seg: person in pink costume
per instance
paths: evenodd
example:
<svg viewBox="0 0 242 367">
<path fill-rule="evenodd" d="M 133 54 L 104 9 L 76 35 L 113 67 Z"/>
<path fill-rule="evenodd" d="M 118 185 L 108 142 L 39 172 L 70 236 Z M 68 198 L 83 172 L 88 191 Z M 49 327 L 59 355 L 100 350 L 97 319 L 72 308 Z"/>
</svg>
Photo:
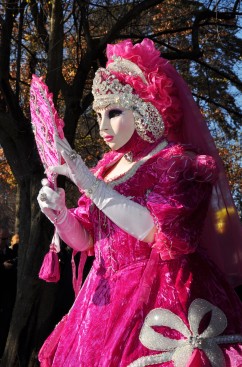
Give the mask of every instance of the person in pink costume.
<svg viewBox="0 0 242 367">
<path fill-rule="evenodd" d="M 90 172 L 81 157 L 73 150 L 65 139 L 56 138 L 57 147 L 65 161 L 63 165 L 49 168 L 51 172 L 64 175 L 73 181 L 82 193 L 77 208 L 68 210 L 65 205 L 65 193 L 61 188 L 55 192 L 47 185 L 42 187 L 38 196 L 41 209 L 54 224 L 61 238 L 76 251 L 86 252 L 94 249 L 95 257 L 93 266 L 68 314 L 64 317 L 44 343 L 39 353 L 40 367 L 138 367 L 142 366 L 187 367 L 242 367 L 242 305 L 232 286 L 242 284 L 242 249 L 238 245 L 241 238 L 241 228 L 224 173 L 223 167 L 210 134 L 186 84 L 167 60 L 163 59 L 151 40 L 145 39 L 140 43 L 133 45 L 130 39 L 107 47 L 107 66 L 97 70 L 93 83 L 94 109 L 97 114 L 101 135 L 111 149 Z"/>
</svg>

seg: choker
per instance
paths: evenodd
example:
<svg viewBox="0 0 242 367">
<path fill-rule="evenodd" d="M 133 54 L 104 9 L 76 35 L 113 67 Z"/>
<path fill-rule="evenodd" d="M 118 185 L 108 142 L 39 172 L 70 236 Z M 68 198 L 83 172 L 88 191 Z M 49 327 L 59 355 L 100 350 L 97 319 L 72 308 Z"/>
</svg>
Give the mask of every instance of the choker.
<svg viewBox="0 0 242 367">
<path fill-rule="evenodd" d="M 125 153 L 123 157 L 126 158 L 124 159 L 130 163 L 134 162 L 133 161 L 133 154 L 130 150 L 130 152 Z"/>
<path fill-rule="evenodd" d="M 164 138 L 162 138 L 158 140 L 154 143 L 150 143 L 142 139 L 141 138 L 138 134 L 136 130 L 135 130 L 132 136 L 128 142 L 123 146 L 119 149 L 117 151 L 118 153 L 122 153 L 124 158 L 127 162 L 132 163 L 140 159 L 148 154 L 155 146 L 161 142 Z"/>
</svg>

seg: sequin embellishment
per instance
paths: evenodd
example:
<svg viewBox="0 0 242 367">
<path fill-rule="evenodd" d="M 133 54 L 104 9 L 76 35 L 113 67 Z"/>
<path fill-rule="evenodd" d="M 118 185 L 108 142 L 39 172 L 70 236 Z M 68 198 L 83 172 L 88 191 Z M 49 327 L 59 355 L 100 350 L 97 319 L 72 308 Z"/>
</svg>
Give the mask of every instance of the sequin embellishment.
<svg viewBox="0 0 242 367">
<path fill-rule="evenodd" d="M 231 343 L 242 343 L 242 335 L 221 335 L 227 326 L 227 319 L 223 311 L 209 302 L 203 299 L 195 299 L 191 304 L 188 311 L 188 318 L 190 330 L 184 323 L 181 318 L 169 310 L 159 308 L 151 310 L 147 316 L 142 327 L 139 338 L 142 344 L 150 350 L 158 351 L 162 351 L 162 354 L 151 355 L 142 357 L 131 363 L 128 367 L 143 367 L 165 362 L 173 361 L 175 367 L 186 367 L 193 353 L 196 348 L 201 349 L 205 354 L 210 362 L 212 367 L 226 367 L 224 355 L 218 344 Z M 167 338 L 155 331 L 151 326 L 165 326 L 180 332 L 185 338 L 180 340 Z M 198 331 L 200 323 L 207 312 L 211 312 L 211 317 L 210 322 L 206 329 L 200 335 Z"/>
<path fill-rule="evenodd" d="M 164 132 L 164 125 L 162 117 L 156 107 L 150 102 L 146 102 L 136 94 L 134 92 L 132 87 L 128 84 L 123 85 L 119 81 L 108 69 L 103 68 L 99 68 L 96 72 L 93 80 L 92 93 L 94 97 L 93 109 L 97 111 L 114 104 L 119 105 L 126 109 L 131 109 L 133 112 L 136 130 L 143 140 L 153 143 L 162 136 Z"/>
</svg>

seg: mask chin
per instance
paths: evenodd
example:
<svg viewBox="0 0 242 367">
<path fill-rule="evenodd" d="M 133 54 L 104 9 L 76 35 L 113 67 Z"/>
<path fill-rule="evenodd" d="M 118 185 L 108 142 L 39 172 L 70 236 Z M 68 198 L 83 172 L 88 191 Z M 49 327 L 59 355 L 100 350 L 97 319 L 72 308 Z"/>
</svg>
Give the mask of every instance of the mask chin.
<svg viewBox="0 0 242 367">
<path fill-rule="evenodd" d="M 132 152 L 134 157 L 143 150 L 147 149 L 145 148 L 148 147 L 149 147 L 154 144 L 152 144 L 148 142 L 143 140 L 138 134 L 136 130 L 135 130 L 133 134 L 127 143 L 126 142 L 123 146 L 116 150 L 118 153 L 122 153 L 125 154 L 131 152 Z"/>
</svg>

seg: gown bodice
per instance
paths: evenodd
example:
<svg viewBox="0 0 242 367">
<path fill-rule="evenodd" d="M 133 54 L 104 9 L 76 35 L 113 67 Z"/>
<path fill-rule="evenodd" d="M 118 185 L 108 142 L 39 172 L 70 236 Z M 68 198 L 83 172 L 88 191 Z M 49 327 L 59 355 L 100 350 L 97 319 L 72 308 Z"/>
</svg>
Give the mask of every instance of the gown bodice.
<svg viewBox="0 0 242 367">
<path fill-rule="evenodd" d="M 211 157 L 197 155 L 187 152 L 185 146 L 169 144 L 162 150 L 162 142 L 150 153 L 148 158 L 138 162 L 125 174 L 107 183 L 119 193 L 141 205 L 147 207 L 153 217 L 154 222 L 157 228 L 157 232 L 154 243 L 149 244 L 138 240 L 121 229 L 104 214 L 84 195 L 80 198 L 78 208 L 74 211 L 75 215 L 81 219 L 92 234 L 94 239 L 94 248 L 96 261 L 95 266 L 102 264 L 107 269 L 115 271 L 130 264 L 148 259 L 152 248 L 157 248 L 163 260 L 173 259 L 195 251 L 198 245 L 202 227 L 211 194 L 212 183 L 216 178 L 216 169 L 214 161 Z M 110 152 L 99 163 L 94 172 L 99 179 L 103 179 L 106 170 L 117 158 L 117 154 Z M 131 221 L 137 218 L 130 218 Z"/>
</svg>

